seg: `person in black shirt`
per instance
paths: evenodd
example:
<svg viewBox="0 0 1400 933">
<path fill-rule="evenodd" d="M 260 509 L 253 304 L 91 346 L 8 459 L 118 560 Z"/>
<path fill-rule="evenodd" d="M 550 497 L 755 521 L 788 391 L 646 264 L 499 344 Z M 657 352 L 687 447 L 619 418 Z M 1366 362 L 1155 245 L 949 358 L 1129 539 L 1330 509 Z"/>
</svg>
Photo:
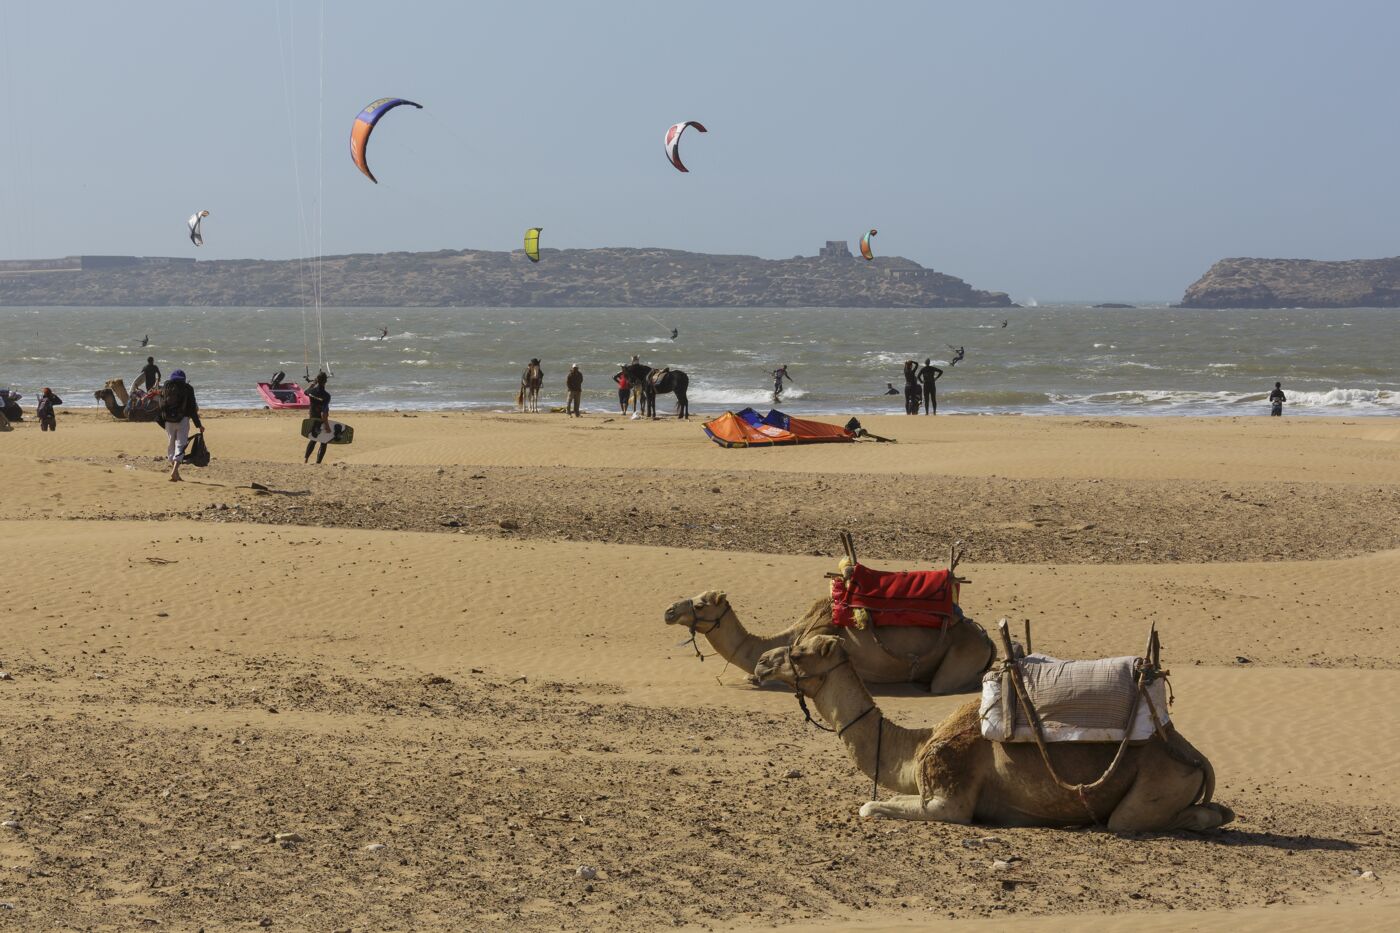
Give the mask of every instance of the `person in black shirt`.
<svg viewBox="0 0 1400 933">
<path fill-rule="evenodd" d="M 943 370 L 933 365 L 930 358 L 926 358 L 924 366 L 918 371 L 918 379 L 922 386 L 922 399 L 925 415 L 936 413 L 937 409 L 936 388 L 936 381 L 944 374 Z"/>
<path fill-rule="evenodd" d="M 138 384 L 144 379 L 145 385 L 145 391 L 149 393 L 160 380 L 161 374 L 161 370 L 154 362 L 153 357 L 148 357 L 146 364 L 141 370 L 137 380 Z"/>
<path fill-rule="evenodd" d="M 920 399 L 920 387 L 918 377 L 918 363 L 913 360 L 906 360 L 903 370 L 905 406 L 906 414 L 917 415 L 919 411 Z"/>
<path fill-rule="evenodd" d="M 54 406 L 63 404 L 62 399 L 52 392 L 51 388 L 45 387 L 37 402 L 36 412 L 42 431 L 56 431 L 56 414 L 54 410 Z"/>
<path fill-rule="evenodd" d="M 1281 416 L 1283 403 L 1286 401 L 1286 397 L 1281 388 L 1281 383 L 1276 381 L 1275 385 L 1268 398 L 1271 406 L 1271 416 Z"/>
<path fill-rule="evenodd" d="M 322 431 L 330 431 L 329 410 L 332 396 L 326 388 L 327 373 L 319 371 L 311 386 L 305 392 L 310 401 L 310 419 L 319 419 L 322 423 Z M 314 435 L 306 446 L 303 463 L 308 463 L 313 449 L 318 445 Z M 317 464 L 322 463 L 328 444 L 320 442 L 316 460 Z"/>
<path fill-rule="evenodd" d="M 202 435 L 205 429 L 199 416 L 198 405 L 193 388 L 188 384 L 184 370 L 176 369 L 170 375 L 169 380 L 162 386 L 162 404 L 160 420 L 167 431 L 168 439 L 167 457 L 173 465 L 169 481 L 176 482 L 182 481 L 179 471 L 192 422 Z"/>
</svg>

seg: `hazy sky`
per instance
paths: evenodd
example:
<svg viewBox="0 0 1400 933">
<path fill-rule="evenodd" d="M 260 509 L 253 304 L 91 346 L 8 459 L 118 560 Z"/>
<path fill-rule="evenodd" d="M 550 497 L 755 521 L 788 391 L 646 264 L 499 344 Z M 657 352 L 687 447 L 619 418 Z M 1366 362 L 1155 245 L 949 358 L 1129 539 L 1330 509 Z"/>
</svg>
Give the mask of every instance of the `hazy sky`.
<svg viewBox="0 0 1400 933">
<path fill-rule="evenodd" d="M 1176 298 L 1216 258 L 1239 255 L 1344 258 L 1400 255 L 1399 4 L 1391 2 L 815 2 L 399 2 L 143 0 L 133 3 L 0 0 L 0 85 L 7 105 L 0 135 L 0 259 L 88 253 L 193 255 L 183 225 L 195 209 L 211 210 L 200 258 L 293 257 L 319 248 L 325 253 L 517 247 L 526 226 L 543 225 L 545 247 L 641 245 L 786 258 L 878 226 L 877 247 L 1024 300 Z M 377 187 L 350 164 L 347 137 L 356 112 L 379 96 L 408 96 L 427 108 L 391 112 L 369 146 Z M 697 119 L 711 132 L 685 138 L 686 176 L 666 164 L 661 139 L 667 125 Z"/>
</svg>

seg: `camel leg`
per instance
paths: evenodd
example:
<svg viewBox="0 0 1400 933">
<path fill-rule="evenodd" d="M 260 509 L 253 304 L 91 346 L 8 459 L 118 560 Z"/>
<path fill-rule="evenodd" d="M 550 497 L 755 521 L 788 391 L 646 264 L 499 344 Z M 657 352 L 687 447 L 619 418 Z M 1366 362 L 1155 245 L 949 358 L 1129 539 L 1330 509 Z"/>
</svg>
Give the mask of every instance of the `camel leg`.
<svg viewBox="0 0 1400 933">
<path fill-rule="evenodd" d="M 1115 832 L 1159 831 L 1180 829 L 1202 831 L 1215 828 L 1232 819 L 1234 815 L 1228 808 L 1213 804 L 1196 805 L 1204 776 L 1199 768 L 1188 766 L 1170 757 L 1159 747 L 1151 746 L 1138 762 L 1136 775 L 1131 786 L 1109 816 L 1106 828 Z"/>
<path fill-rule="evenodd" d="M 972 821 L 972 807 L 938 797 L 926 798 L 913 794 L 909 795 L 895 795 L 884 800 L 868 801 L 860 807 L 859 814 L 862 819 L 897 819 L 917 821 L 929 821 L 968 824 Z"/>
<path fill-rule="evenodd" d="M 984 636 L 975 638 L 962 637 L 946 653 L 932 676 L 929 686 L 930 693 L 937 695 L 956 693 L 979 684 L 981 676 L 994 656 L 994 648 L 989 639 Z M 968 631 L 978 635 L 976 628 L 969 627 Z"/>
</svg>

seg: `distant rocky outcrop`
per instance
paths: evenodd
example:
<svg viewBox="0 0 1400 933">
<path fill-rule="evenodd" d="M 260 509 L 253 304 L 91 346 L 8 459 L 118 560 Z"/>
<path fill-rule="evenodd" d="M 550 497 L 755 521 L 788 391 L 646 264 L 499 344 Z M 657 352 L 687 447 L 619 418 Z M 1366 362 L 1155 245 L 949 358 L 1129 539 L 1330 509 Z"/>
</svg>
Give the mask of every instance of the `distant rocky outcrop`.
<svg viewBox="0 0 1400 933">
<path fill-rule="evenodd" d="M 860 261 L 828 244 L 823 256 L 775 260 L 739 255 L 713 255 L 661 249 L 615 248 L 543 251 L 540 263 L 529 263 L 522 252 L 454 251 L 325 256 L 319 277 L 306 275 L 307 264 L 299 260 L 228 260 L 200 261 L 110 256 L 0 263 L 0 306 L 298 306 L 305 303 L 316 278 L 322 283 L 322 303 L 333 306 L 580 307 L 1011 307 L 1007 294 L 974 289 L 962 280 L 894 256 Z"/>
<path fill-rule="evenodd" d="M 1231 258 L 1219 261 L 1186 290 L 1181 306 L 1195 308 L 1293 308 L 1400 307 L 1400 258 L 1368 260 L 1331 261 L 1284 259 Z"/>
<path fill-rule="evenodd" d="M 1127 303 L 1109 302 L 1092 305 L 1094 309 L 1135 309 L 1137 306 Z"/>
</svg>

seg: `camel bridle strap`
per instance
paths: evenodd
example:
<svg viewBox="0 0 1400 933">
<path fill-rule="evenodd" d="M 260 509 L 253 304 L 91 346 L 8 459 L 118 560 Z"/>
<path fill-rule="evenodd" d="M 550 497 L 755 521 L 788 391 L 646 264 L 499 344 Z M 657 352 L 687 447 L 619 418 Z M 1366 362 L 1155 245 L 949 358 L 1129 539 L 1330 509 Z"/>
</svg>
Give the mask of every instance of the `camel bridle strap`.
<svg viewBox="0 0 1400 933">
<path fill-rule="evenodd" d="M 813 700 L 825 688 L 829 675 L 839 667 L 851 663 L 848 657 L 821 674 L 802 674 L 792 657 L 792 649 L 790 645 L 785 650 L 788 662 L 795 675 L 794 686 L 799 705 L 807 722 L 823 731 L 836 734 L 838 738 L 842 738 L 846 732 L 872 713 L 877 713 L 877 735 L 875 759 L 873 771 L 872 798 L 878 797 L 879 779 L 885 718 L 874 703 L 848 722 L 836 728 L 827 727 L 812 717 L 806 702 L 806 697 L 801 688 L 801 681 L 808 679 L 821 678 L 821 683 L 812 693 Z"/>
<path fill-rule="evenodd" d="M 717 620 L 701 620 L 698 616 L 695 605 L 694 600 L 687 600 L 690 606 L 690 614 L 691 620 L 687 625 L 689 636 L 688 642 L 694 651 L 698 659 L 703 662 L 707 657 L 713 657 L 714 653 L 708 656 L 702 653 L 697 641 L 697 635 L 708 635 L 718 629 L 723 622 L 724 616 L 733 611 L 725 599 L 724 604 L 724 611 Z M 702 631 L 697 626 L 703 622 L 708 622 L 710 627 Z"/>
</svg>

